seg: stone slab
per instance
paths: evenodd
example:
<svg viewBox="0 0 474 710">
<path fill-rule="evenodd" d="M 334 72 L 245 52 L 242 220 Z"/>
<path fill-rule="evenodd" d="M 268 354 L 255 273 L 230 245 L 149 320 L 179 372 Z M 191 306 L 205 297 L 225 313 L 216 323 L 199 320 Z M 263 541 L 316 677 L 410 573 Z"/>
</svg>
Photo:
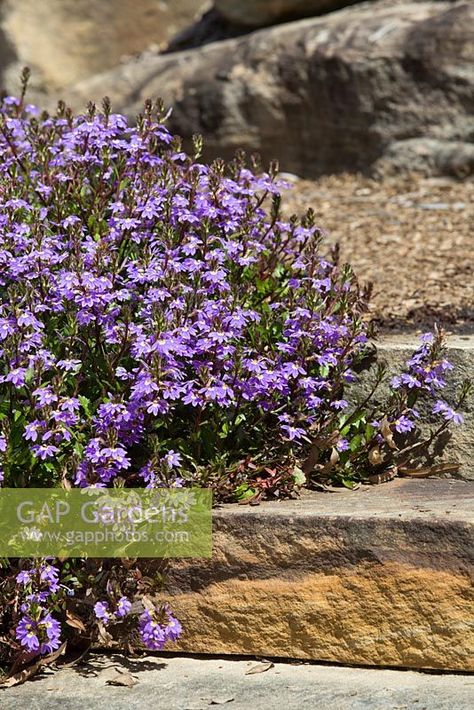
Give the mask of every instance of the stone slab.
<svg viewBox="0 0 474 710">
<path fill-rule="evenodd" d="M 300 500 L 249 506 L 221 506 L 214 515 L 213 557 L 209 560 L 175 560 L 170 563 L 167 596 L 186 630 L 180 642 L 169 649 L 195 653 L 261 655 L 353 664 L 466 671 L 474 669 L 474 595 L 471 580 L 474 552 L 473 537 L 474 483 L 432 479 L 422 481 L 400 480 L 351 492 L 305 493 Z"/>
<path fill-rule="evenodd" d="M 277 662 L 266 672 L 248 675 L 247 671 L 259 664 L 255 660 L 150 656 L 140 659 L 128 659 L 115 655 L 92 656 L 85 665 L 56 672 L 47 671 L 42 677 L 19 687 L 0 691 L 1 710 L 78 710 L 204 710 L 212 706 L 240 710 L 267 710 L 271 708 L 322 710 L 400 710 L 409 708 L 419 710 L 471 710 L 474 690 L 474 677 L 465 675 L 431 674 L 408 671 L 380 670 Z M 138 684 L 131 688 L 114 686 L 106 684 L 117 676 L 117 669 L 133 675 Z"/>
</svg>

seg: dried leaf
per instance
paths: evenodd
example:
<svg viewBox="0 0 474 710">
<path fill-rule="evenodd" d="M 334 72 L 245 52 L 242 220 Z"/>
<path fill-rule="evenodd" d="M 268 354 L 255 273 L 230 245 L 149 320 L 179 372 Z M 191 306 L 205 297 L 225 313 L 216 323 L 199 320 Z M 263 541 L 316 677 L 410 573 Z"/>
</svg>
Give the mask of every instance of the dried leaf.
<svg viewBox="0 0 474 710">
<path fill-rule="evenodd" d="M 143 605 L 145 609 L 153 613 L 155 609 L 155 605 L 152 600 L 151 600 L 146 596 L 142 596 L 141 599 Z"/>
<path fill-rule="evenodd" d="M 68 610 L 66 612 L 66 624 L 81 631 L 85 633 L 87 632 L 86 628 L 81 619 L 76 616 Z"/>
<path fill-rule="evenodd" d="M 66 490 L 71 490 L 72 488 L 72 486 L 70 482 L 66 477 L 64 474 L 61 479 L 61 487 Z"/>
<path fill-rule="evenodd" d="M 385 417 L 380 424 L 380 432 L 390 448 L 394 449 L 398 448 L 395 443 L 393 437 L 393 433 L 390 427 L 389 421 Z"/>
<path fill-rule="evenodd" d="M 402 468 L 399 469 L 400 475 L 406 477 L 421 478 L 425 478 L 432 475 L 432 467 L 421 467 L 416 469 Z"/>
<path fill-rule="evenodd" d="M 269 661 L 269 662 L 260 663 L 260 664 L 253 666 L 245 672 L 245 675 L 249 675 L 261 673 L 265 672 L 274 667 L 274 663 Z"/>
<path fill-rule="evenodd" d="M 376 466 L 381 464 L 383 460 L 383 457 L 378 446 L 376 444 L 369 452 L 368 457 L 369 461 L 372 466 Z"/>
<path fill-rule="evenodd" d="M 339 431 L 335 430 L 327 437 L 318 437 L 314 439 L 310 448 L 308 456 L 302 466 L 302 469 L 305 474 L 309 474 L 314 468 L 317 463 L 318 463 L 321 452 L 329 447 L 334 445 L 339 439 Z"/>
<path fill-rule="evenodd" d="M 99 641 L 105 645 L 109 645 L 113 642 L 113 638 L 111 634 L 107 631 L 105 627 L 102 623 L 98 623 L 98 633 Z"/>
<path fill-rule="evenodd" d="M 116 675 L 106 681 L 107 685 L 119 686 L 131 688 L 138 683 L 138 680 L 131 675 L 128 671 L 123 670 L 119 668 L 116 668 Z"/>
<path fill-rule="evenodd" d="M 445 464 L 438 464 L 425 467 L 413 468 L 401 467 L 399 470 L 401 476 L 417 478 L 425 478 L 432 475 L 437 475 L 445 473 L 454 473 L 458 471 L 461 465 L 454 463 L 447 463 Z"/>
<path fill-rule="evenodd" d="M 0 687 L 12 687 L 23 683 L 30 678 L 34 676 L 41 667 L 52 664 L 58 657 L 64 653 L 67 643 L 65 641 L 56 651 L 49 655 L 41 658 L 33 664 L 22 670 L 10 676 L 4 681 L 0 683 Z"/>
<path fill-rule="evenodd" d="M 234 696 L 221 696 L 223 697 L 216 696 L 218 697 L 208 699 L 208 704 L 211 705 L 221 705 L 229 703 L 234 701 Z"/>
<path fill-rule="evenodd" d="M 131 569 L 134 565 L 136 562 L 136 558 L 121 558 L 121 564 L 127 569 Z"/>
<path fill-rule="evenodd" d="M 323 474 L 327 473 L 334 468 L 334 467 L 338 462 L 340 460 L 340 456 L 338 451 L 334 446 L 333 448 L 330 457 L 329 462 L 324 465 L 321 470 L 322 475 Z"/>
<path fill-rule="evenodd" d="M 36 663 L 19 672 L 14 674 L 10 676 L 5 680 L 0 683 L 0 687 L 5 688 L 12 687 L 23 683 L 30 678 L 33 677 L 38 670 L 41 666 L 40 660 L 36 662 Z"/>
<path fill-rule="evenodd" d="M 392 480 L 396 477 L 397 473 L 397 467 L 394 466 L 387 469 L 379 474 L 373 474 L 368 477 L 369 483 L 373 485 L 377 485 L 388 482 Z"/>
<path fill-rule="evenodd" d="M 433 474 L 452 473 L 457 473 L 460 468 L 460 463 L 444 463 L 438 464 L 432 466 Z"/>
<path fill-rule="evenodd" d="M 262 493 L 261 491 L 257 491 L 256 493 L 251 496 L 242 499 L 242 500 L 238 501 L 238 505 L 260 505 L 260 504 Z"/>
</svg>

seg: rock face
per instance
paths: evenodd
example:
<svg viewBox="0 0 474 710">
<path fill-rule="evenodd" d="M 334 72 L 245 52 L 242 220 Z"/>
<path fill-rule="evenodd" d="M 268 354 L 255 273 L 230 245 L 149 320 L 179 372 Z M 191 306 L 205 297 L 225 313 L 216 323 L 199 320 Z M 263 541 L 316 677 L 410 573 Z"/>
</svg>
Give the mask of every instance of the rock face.
<svg viewBox="0 0 474 710">
<path fill-rule="evenodd" d="M 70 98 L 74 105 L 83 107 L 88 99 L 111 95 L 116 109 L 133 115 L 140 111 L 145 98 L 161 96 L 172 109 L 171 128 L 188 140 L 195 132 L 204 135 L 207 158 L 232 156 L 237 148 L 260 153 L 265 161 L 278 158 L 283 169 L 306 177 L 349 170 L 375 171 L 420 170 L 430 174 L 445 173 L 465 176 L 474 170 L 474 3 L 463 0 L 454 3 L 441 1 L 396 3 L 388 0 L 355 5 L 322 17 L 288 23 L 237 38 L 208 45 L 200 49 L 159 56 L 147 56 L 80 84 Z"/>
<path fill-rule="evenodd" d="M 122 56 L 142 52 L 153 42 L 157 45 L 167 41 L 170 37 L 190 23 L 205 3 L 193 0 L 4 0 L 1 4 L 2 27 L 15 51 L 19 65 L 29 64 L 48 88 L 62 87 L 117 65 Z"/>
<path fill-rule="evenodd" d="M 173 595 L 166 594 L 186 630 L 179 643 L 166 648 L 194 653 L 231 654 L 300 658 L 350 664 L 378 665 L 467 671 L 474 669 L 474 630 L 472 626 L 473 592 L 469 577 L 473 561 L 472 534 L 473 484 L 438 480 L 398 481 L 352 493 L 308 494 L 297 501 L 262 504 L 259 508 L 228 506 L 216 512 L 212 560 L 173 560 L 167 577 Z"/>
<path fill-rule="evenodd" d="M 302 18 L 329 12 L 354 3 L 359 0 L 214 0 L 214 7 L 223 18 L 230 22 L 253 28 L 272 24 L 284 20 Z"/>
</svg>

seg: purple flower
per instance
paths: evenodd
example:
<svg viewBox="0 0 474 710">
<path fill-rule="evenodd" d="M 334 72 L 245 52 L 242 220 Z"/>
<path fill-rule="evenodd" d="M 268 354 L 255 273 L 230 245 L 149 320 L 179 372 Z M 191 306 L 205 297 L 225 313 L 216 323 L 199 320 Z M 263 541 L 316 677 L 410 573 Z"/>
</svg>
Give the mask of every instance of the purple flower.
<svg viewBox="0 0 474 710">
<path fill-rule="evenodd" d="M 50 591 L 56 591 L 59 585 L 59 572 L 58 568 L 52 565 L 47 561 L 46 561 L 41 564 L 39 569 L 40 575 L 40 581 L 46 584 Z"/>
<path fill-rule="evenodd" d="M 113 617 L 109 609 L 109 604 L 106 602 L 98 601 L 94 606 L 94 611 L 96 618 L 103 622 L 105 626 L 111 621 Z"/>
<path fill-rule="evenodd" d="M 57 446 L 51 445 L 39 445 L 37 446 L 32 446 L 31 450 L 35 457 L 41 460 L 45 460 L 49 459 L 53 457 L 60 452 Z"/>
<path fill-rule="evenodd" d="M 435 404 L 432 409 L 433 413 L 440 413 L 446 421 L 451 421 L 457 425 L 463 424 L 464 420 L 463 416 L 459 413 L 454 411 L 447 403 L 441 400 L 437 400 Z"/>
<path fill-rule="evenodd" d="M 168 468 L 171 469 L 177 467 L 181 465 L 181 455 L 172 450 L 171 450 L 164 456 L 164 460 Z"/>
<path fill-rule="evenodd" d="M 16 628 L 16 637 L 27 651 L 32 653 L 36 653 L 41 655 L 50 653 L 58 648 L 60 644 L 61 625 L 50 613 L 40 608 L 34 617 L 30 614 L 25 614 L 20 620 Z"/>
<path fill-rule="evenodd" d="M 395 430 L 399 433 L 407 433 L 413 430 L 414 426 L 414 422 L 404 415 L 401 415 L 394 423 Z"/>
<path fill-rule="evenodd" d="M 16 581 L 20 584 L 26 585 L 30 583 L 32 579 L 33 574 L 32 570 L 22 570 L 21 572 L 17 574 L 16 579 Z"/>
<path fill-rule="evenodd" d="M 176 641 L 182 633 L 182 627 L 180 622 L 169 612 L 167 612 L 168 622 L 164 628 L 164 632 L 167 640 L 170 641 Z"/>
<path fill-rule="evenodd" d="M 335 400 L 330 403 L 330 405 L 333 409 L 340 410 L 344 409 L 348 407 L 348 403 L 347 401 L 343 399 L 338 399 L 340 400 Z"/>
<path fill-rule="evenodd" d="M 286 424 L 282 424 L 280 428 L 284 433 L 286 438 L 290 441 L 296 440 L 300 440 L 305 434 L 305 430 L 300 427 L 296 427 Z"/>
<path fill-rule="evenodd" d="M 403 373 L 402 375 L 395 377 L 391 380 L 391 386 L 397 389 L 404 385 L 410 389 L 421 388 L 422 384 L 418 378 L 412 375 L 407 373 Z"/>
<path fill-rule="evenodd" d="M 34 620 L 27 616 L 23 616 L 16 627 L 16 638 L 20 641 L 22 646 L 25 647 L 28 652 L 35 652 L 39 650 L 40 642 L 37 633 L 37 624 Z"/>
<path fill-rule="evenodd" d="M 44 386 L 46 387 L 39 388 L 34 391 L 32 395 L 36 397 L 38 407 L 44 407 L 52 404 L 57 402 L 57 397 L 49 386 Z"/>
<path fill-rule="evenodd" d="M 124 617 L 130 612 L 132 605 L 127 597 L 121 597 L 117 603 L 116 616 L 120 618 Z"/>
<path fill-rule="evenodd" d="M 27 369 L 23 367 L 18 367 L 13 369 L 5 376 L 4 381 L 12 383 L 16 388 L 22 387 L 25 383 L 26 379 Z"/>
<path fill-rule="evenodd" d="M 37 420 L 26 425 L 24 431 L 23 436 L 27 441 L 31 441 L 33 442 L 37 441 L 38 437 L 38 432 L 41 428 L 46 426 L 46 422 L 41 422 Z"/>
<path fill-rule="evenodd" d="M 145 610 L 139 620 L 139 631 L 143 643 L 149 650 L 162 650 L 167 640 L 167 638 L 163 626 L 156 620 L 154 618 L 149 610 Z"/>
</svg>

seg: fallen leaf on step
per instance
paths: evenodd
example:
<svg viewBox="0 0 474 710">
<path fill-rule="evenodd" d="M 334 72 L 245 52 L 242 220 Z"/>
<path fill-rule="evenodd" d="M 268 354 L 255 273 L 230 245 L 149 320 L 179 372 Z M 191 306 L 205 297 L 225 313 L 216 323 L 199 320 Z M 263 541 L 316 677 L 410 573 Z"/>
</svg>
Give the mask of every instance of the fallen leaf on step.
<svg viewBox="0 0 474 710">
<path fill-rule="evenodd" d="M 208 704 L 211 705 L 223 705 L 234 701 L 234 697 L 232 696 L 218 696 L 208 700 Z"/>
<path fill-rule="evenodd" d="M 261 663 L 252 667 L 245 672 L 245 675 L 249 675 L 254 674 L 261 673 L 265 672 L 274 667 L 274 663 L 272 662 L 264 662 L 266 663 Z"/>
<path fill-rule="evenodd" d="M 106 681 L 106 684 L 109 685 L 127 687 L 131 688 L 138 683 L 138 680 L 131 675 L 128 671 L 124 671 L 118 668 L 116 670 L 116 675 Z"/>
</svg>

